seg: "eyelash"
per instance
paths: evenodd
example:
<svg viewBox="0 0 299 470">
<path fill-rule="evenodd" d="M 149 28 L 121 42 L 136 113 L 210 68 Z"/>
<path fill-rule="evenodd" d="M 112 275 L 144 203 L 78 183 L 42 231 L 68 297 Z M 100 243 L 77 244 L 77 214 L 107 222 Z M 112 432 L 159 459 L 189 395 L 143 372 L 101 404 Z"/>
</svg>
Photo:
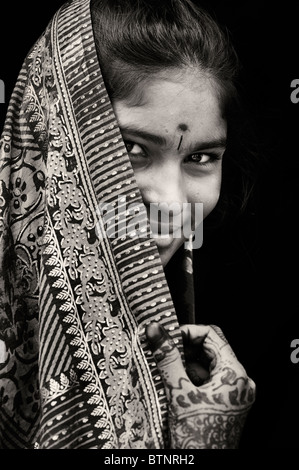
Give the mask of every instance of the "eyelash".
<svg viewBox="0 0 299 470">
<path fill-rule="evenodd" d="M 209 161 L 205 162 L 201 162 L 191 161 L 193 163 L 200 166 L 208 166 L 208 165 L 220 160 L 221 158 L 218 154 L 212 153 L 205 153 L 197 152 L 189 156 L 190 157 L 197 155 L 210 157 L 209 158 Z"/>
<path fill-rule="evenodd" d="M 144 152 L 141 145 L 136 143 L 132 141 L 124 141 L 127 149 L 128 154 L 132 157 L 132 156 L 146 158 L 146 152 Z M 191 161 L 191 163 L 193 163 L 198 166 L 207 166 L 221 159 L 221 156 L 215 153 L 206 153 L 196 152 L 185 158 L 189 158 L 188 159 L 196 155 L 204 156 L 204 155 L 209 157 L 209 161 L 205 162 L 201 162 Z M 142 149 L 143 153 L 132 154 L 132 149 L 133 149 L 135 145 L 136 145 Z M 131 150 L 129 150 L 128 146 L 132 146 Z"/>
</svg>

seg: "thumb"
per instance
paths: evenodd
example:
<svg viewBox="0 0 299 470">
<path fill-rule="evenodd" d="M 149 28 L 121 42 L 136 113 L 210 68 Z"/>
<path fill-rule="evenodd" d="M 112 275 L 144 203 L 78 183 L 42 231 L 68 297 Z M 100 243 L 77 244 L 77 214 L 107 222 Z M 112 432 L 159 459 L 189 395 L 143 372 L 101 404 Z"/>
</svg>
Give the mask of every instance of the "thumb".
<svg viewBox="0 0 299 470">
<path fill-rule="evenodd" d="M 164 383 L 167 387 L 175 388 L 178 387 L 181 380 L 186 379 L 189 383 L 189 379 L 187 375 L 178 349 L 172 339 L 163 326 L 155 322 L 153 322 L 146 327 L 146 336 L 148 340 L 150 348 L 157 364 L 158 369 L 163 379 Z"/>
</svg>

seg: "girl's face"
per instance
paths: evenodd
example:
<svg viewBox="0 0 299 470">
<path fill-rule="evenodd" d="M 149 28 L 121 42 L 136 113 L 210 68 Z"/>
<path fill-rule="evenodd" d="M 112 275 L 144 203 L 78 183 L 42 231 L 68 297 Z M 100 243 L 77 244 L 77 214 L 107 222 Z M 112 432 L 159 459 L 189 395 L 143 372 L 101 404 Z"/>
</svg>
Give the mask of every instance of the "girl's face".
<svg viewBox="0 0 299 470">
<path fill-rule="evenodd" d="M 118 123 L 129 154 L 139 188 L 149 215 L 153 204 L 157 205 L 163 203 L 160 214 L 168 208 L 170 209 L 169 220 L 158 224 L 158 232 L 153 234 L 164 267 L 188 236 L 183 228 L 186 223 L 186 202 L 191 208 L 193 230 L 197 222 L 194 213 L 195 203 L 203 203 L 203 217 L 207 216 L 214 208 L 219 198 L 221 183 L 222 158 L 225 150 L 227 134 L 227 125 L 222 116 L 221 108 L 215 85 L 212 81 L 202 75 L 182 74 L 178 80 L 171 75 L 153 78 L 142 91 L 140 100 L 136 104 L 130 99 L 116 100 L 113 104 Z M 168 235 L 164 234 L 168 228 Z"/>
</svg>

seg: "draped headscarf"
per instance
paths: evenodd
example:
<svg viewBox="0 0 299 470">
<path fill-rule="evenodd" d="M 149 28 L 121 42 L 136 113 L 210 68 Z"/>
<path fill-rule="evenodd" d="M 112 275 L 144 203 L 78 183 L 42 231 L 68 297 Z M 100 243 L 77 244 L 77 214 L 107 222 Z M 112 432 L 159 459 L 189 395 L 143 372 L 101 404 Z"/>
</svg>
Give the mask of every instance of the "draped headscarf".
<svg viewBox="0 0 299 470">
<path fill-rule="evenodd" d="M 116 229 L 114 237 L 103 236 L 116 218 L 112 209 L 121 207 L 126 211 L 127 223 L 138 213 L 141 222 L 148 224 L 146 212 L 101 74 L 96 52 L 91 20 L 89 0 L 72 0 L 60 8 L 25 59 L 10 101 L 0 144 L 1 155 L 0 230 L 1 239 L 0 332 L 0 440 L 2 448 L 105 448 L 162 448 L 167 446 L 167 404 L 162 380 L 147 344 L 144 332 L 145 326 L 152 320 L 159 321 L 169 332 L 182 352 L 181 337 L 176 313 L 154 239 L 137 231 L 128 234 Z M 104 217 L 98 206 L 104 204 L 111 210 L 111 221 L 108 212 Z"/>
</svg>

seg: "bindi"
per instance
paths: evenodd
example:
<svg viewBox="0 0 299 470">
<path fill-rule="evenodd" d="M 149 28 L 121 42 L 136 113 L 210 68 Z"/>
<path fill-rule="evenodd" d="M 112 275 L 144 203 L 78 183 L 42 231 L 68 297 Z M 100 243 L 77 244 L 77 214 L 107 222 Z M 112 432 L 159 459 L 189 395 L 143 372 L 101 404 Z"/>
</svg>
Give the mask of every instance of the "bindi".
<svg viewBox="0 0 299 470">
<path fill-rule="evenodd" d="M 188 126 L 186 124 L 182 123 L 178 125 L 178 129 L 182 131 L 183 132 L 187 131 L 188 130 Z"/>
</svg>

